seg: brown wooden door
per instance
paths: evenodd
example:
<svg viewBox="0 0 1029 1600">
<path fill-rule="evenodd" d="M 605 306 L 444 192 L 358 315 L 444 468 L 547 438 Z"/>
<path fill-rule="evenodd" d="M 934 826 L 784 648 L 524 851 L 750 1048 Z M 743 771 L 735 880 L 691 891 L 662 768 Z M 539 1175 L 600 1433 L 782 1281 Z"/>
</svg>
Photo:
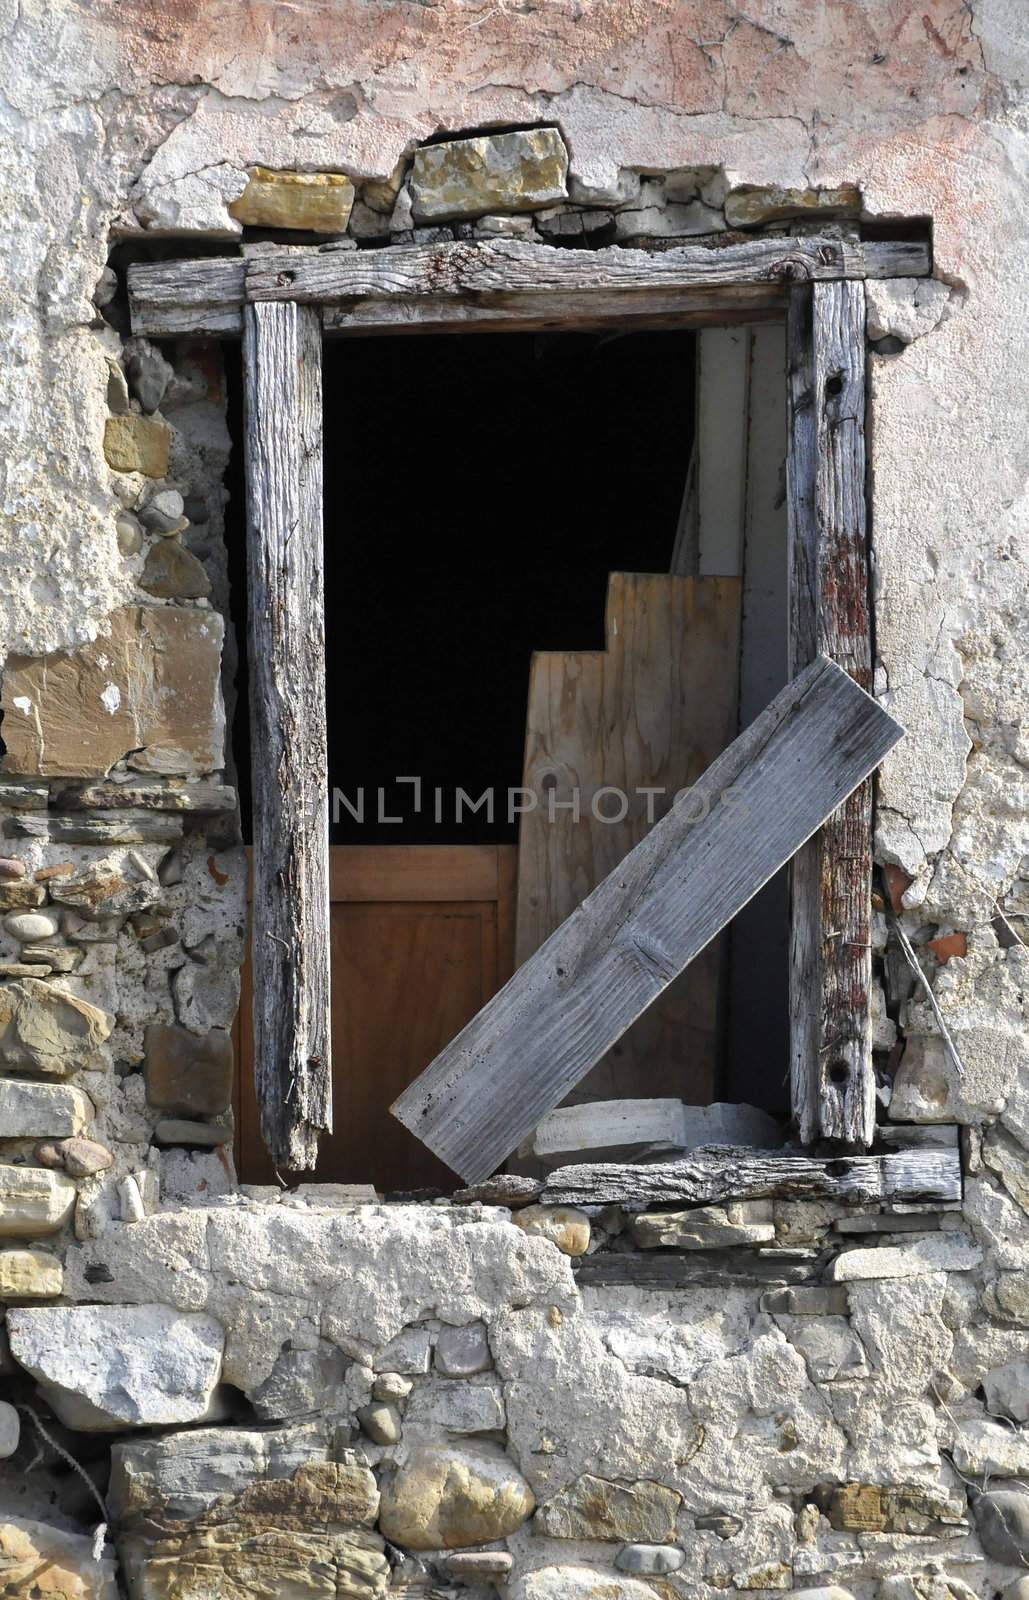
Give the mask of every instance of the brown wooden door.
<svg viewBox="0 0 1029 1600">
<path fill-rule="evenodd" d="M 454 1187 L 454 1175 L 388 1113 L 388 1106 L 503 984 L 513 971 L 515 846 L 341 846 L 330 851 L 334 1132 L 322 1140 L 314 1176 L 323 1181 L 367 1182 L 386 1192 L 431 1186 Z M 248 961 L 237 1025 L 237 1161 L 242 1182 L 275 1182 L 274 1168 L 260 1138 L 254 1085 Z"/>
</svg>

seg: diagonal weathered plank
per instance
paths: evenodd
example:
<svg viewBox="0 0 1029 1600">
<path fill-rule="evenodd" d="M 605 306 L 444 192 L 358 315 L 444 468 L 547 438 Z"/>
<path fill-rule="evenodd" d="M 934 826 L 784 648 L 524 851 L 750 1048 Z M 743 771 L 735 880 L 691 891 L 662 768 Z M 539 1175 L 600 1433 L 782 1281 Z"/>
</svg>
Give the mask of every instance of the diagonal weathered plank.
<svg viewBox="0 0 1029 1600">
<path fill-rule="evenodd" d="M 838 667 L 820 656 L 789 685 L 551 937 L 393 1105 L 392 1113 L 470 1183 L 486 1177 L 611 1046 L 707 943 L 814 832 L 903 735 L 900 726 Z"/>
</svg>

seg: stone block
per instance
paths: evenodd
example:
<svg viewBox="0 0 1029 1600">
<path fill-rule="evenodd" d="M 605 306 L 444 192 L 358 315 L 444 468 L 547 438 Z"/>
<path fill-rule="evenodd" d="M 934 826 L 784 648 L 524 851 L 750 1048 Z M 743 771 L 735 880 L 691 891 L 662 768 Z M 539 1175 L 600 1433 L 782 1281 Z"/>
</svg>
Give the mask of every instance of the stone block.
<svg viewBox="0 0 1029 1600">
<path fill-rule="evenodd" d="M 41 884 L 25 881 L 0 885 L 0 913 L 34 910 L 46 902 L 46 890 Z"/>
<path fill-rule="evenodd" d="M 231 1099 L 233 1076 L 233 1051 L 231 1037 L 227 1030 L 213 1030 L 205 1035 L 196 1035 L 177 1025 L 151 1024 L 144 1031 L 144 1074 L 148 1104 L 181 1118 L 200 1118 L 217 1115 L 228 1109 Z"/>
<path fill-rule="evenodd" d="M 868 1370 L 863 1345 L 844 1317 L 787 1317 L 779 1318 L 779 1326 L 793 1345 L 804 1357 L 812 1382 L 817 1384 L 864 1377 Z"/>
<path fill-rule="evenodd" d="M 469 1377 L 492 1368 L 493 1361 L 485 1325 L 480 1320 L 461 1327 L 445 1327 L 437 1338 L 434 1360 L 436 1370 L 446 1377 L 457 1378 Z"/>
<path fill-rule="evenodd" d="M 463 1552 L 444 1557 L 440 1560 L 440 1567 L 447 1576 L 457 1582 L 472 1585 L 486 1581 L 506 1579 L 512 1570 L 514 1562 L 512 1554 L 505 1551 L 489 1550 L 485 1551 Z"/>
<path fill-rule="evenodd" d="M 776 222 L 804 219 L 834 220 L 859 217 L 861 208 L 861 194 L 854 186 L 842 186 L 836 189 L 802 189 L 772 186 L 768 187 L 740 186 L 727 195 L 724 208 L 726 222 L 730 228 L 746 228 Z"/>
<path fill-rule="evenodd" d="M 917 1239 L 899 1246 L 883 1246 L 846 1250 L 834 1260 L 828 1270 L 828 1280 L 838 1283 L 870 1279 L 900 1278 L 947 1271 L 970 1271 L 982 1261 L 982 1250 L 966 1237 L 940 1234 Z"/>
<path fill-rule="evenodd" d="M 55 936 L 58 930 L 58 920 L 51 912 L 35 910 L 11 912 L 3 918 L 3 924 L 5 931 L 21 944 L 33 942 Z"/>
<path fill-rule="evenodd" d="M 428 1329 L 412 1326 L 401 1330 L 378 1354 L 374 1362 L 375 1372 L 404 1374 L 426 1374 L 429 1370 L 432 1352 L 431 1336 Z"/>
<path fill-rule="evenodd" d="M 760 1305 L 762 1311 L 773 1314 L 822 1316 L 827 1315 L 846 1316 L 849 1309 L 848 1291 L 844 1287 L 798 1286 L 772 1289 L 762 1295 Z"/>
<path fill-rule="evenodd" d="M 1015 1567 L 1024 1567 L 1029 1561 L 1029 1494 L 1011 1489 L 995 1489 L 978 1497 L 974 1503 L 974 1514 L 981 1542 L 987 1555 L 1003 1564 Z"/>
<path fill-rule="evenodd" d="M 105 425 L 104 452 L 107 463 L 113 470 L 125 473 L 137 472 L 152 478 L 161 479 L 167 475 L 172 431 L 165 423 L 150 417 L 129 413 L 124 415 L 108 417 Z"/>
<path fill-rule="evenodd" d="M 566 199 L 568 156 L 562 137 L 556 128 L 540 128 L 445 142 L 425 147 L 415 153 L 410 186 L 416 222 L 437 222 L 455 218 L 470 218 L 494 212 L 526 212 Z"/>
<path fill-rule="evenodd" d="M 505 1427 L 505 1408 L 500 1384 L 493 1381 L 478 1383 L 470 1381 L 453 1380 L 418 1387 L 409 1399 L 404 1420 L 409 1427 L 422 1427 L 428 1432 L 458 1435 L 498 1432 Z"/>
<path fill-rule="evenodd" d="M 295 171 L 278 171 L 259 166 L 249 169 L 247 186 L 241 195 L 228 206 L 229 214 L 242 225 L 321 233 L 342 233 L 346 230 L 355 196 L 354 185 L 345 174 L 330 172 L 307 173 Z"/>
<path fill-rule="evenodd" d="M 768 1243 L 775 1239 L 775 1225 L 770 1222 L 736 1224 L 730 1221 L 724 1209 L 712 1206 L 683 1211 L 642 1213 L 634 1217 L 632 1223 L 633 1238 L 640 1248 L 674 1247 L 685 1250 L 720 1249 L 733 1246 L 747 1246 Z"/>
<path fill-rule="evenodd" d="M 652 1480 L 640 1480 L 633 1483 L 612 1482 L 590 1474 L 582 1474 L 573 1485 L 561 1491 L 538 1510 L 534 1520 L 534 1532 L 554 1538 L 664 1544 L 675 1541 L 677 1516 L 682 1504 L 680 1493 Z"/>
<path fill-rule="evenodd" d="M 951 1454 L 955 1468 L 964 1475 L 980 1478 L 1019 1478 L 1029 1474 L 1029 1431 L 981 1418 L 962 1419 L 955 1428 Z"/>
<path fill-rule="evenodd" d="M 346 1359 L 338 1349 L 321 1341 L 316 1349 L 308 1350 L 285 1350 L 280 1353 L 268 1378 L 249 1395 L 256 1414 L 261 1421 L 279 1421 L 337 1407 L 347 1365 Z"/>
<path fill-rule="evenodd" d="M 55 1148 L 59 1163 L 72 1178 L 90 1177 L 113 1166 L 114 1157 L 108 1149 L 97 1141 L 80 1137 L 64 1138 Z"/>
<path fill-rule="evenodd" d="M 726 225 L 722 212 L 707 206 L 699 199 L 685 204 L 655 204 L 638 209 L 630 208 L 617 212 L 614 218 L 616 239 L 620 242 L 637 238 L 663 239 L 697 237 L 724 231 Z"/>
<path fill-rule="evenodd" d="M 874 342 L 890 336 L 907 345 L 936 327 L 946 311 L 952 291 L 949 285 L 934 279 L 901 279 L 869 280 L 866 286 L 867 330 L 869 339 Z M 930 941 L 931 946 L 942 941 Z M 954 954 L 965 951 L 950 951 Z"/>
<path fill-rule="evenodd" d="M 209 597 L 211 590 L 211 581 L 202 563 L 175 538 L 162 538 L 149 549 L 139 581 L 140 587 L 156 597 L 172 599 Z"/>
<path fill-rule="evenodd" d="M 226 1125 L 179 1118 L 166 1118 L 158 1122 L 154 1130 L 154 1136 L 158 1144 L 165 1147 L 180 1147 L 208 1149 L 215 1149 L 223 1147 L 232 1141 L 232 1128 Z"/>
<path fill-rule="evenodd" d="M 678 1570 L 685 1563 L 685 1551 L 677 1546 L 636 1543 L 625 1545 L 615 1558 L 615 1567 L 622 1571 L 648 1576 L 661 1576 Z"/>
<path fill-rule="evenodd" d="M 5 1401 L 0 1401 L 0 1460 L 9 1458 L 16 1452 L 20 1439 L 20 1420 L 18 1411 L 13 1405 Z"/>
<path fill-rule="evenodd" d="M 401 1415 L 395 1406 L 387 1402 L 378 1401 L 357 1409 L 356 1415 L 358 1422 L 363 1431 L 372 1442 L 383 1447 L 389 1447 L 398 1443 L 401 1437 Z"/>
<path fill-rule="evenodd" d="M 528 1234 L 546 1238 L 566 1255 L 573 1257 L 583 1255 L 588 1249 L 591 1233 L 590 1220 L 586 1213 L 574 1207 L 550 1206 L 532 1204 L 513 1213 L 512 1222 Z"/>
<path fill-rule="evenodd" d="M 46 1251 L 8 1249 L 0 1251 L 0 1300 L 26 1300 L 55 1298 L 63 1292 L 63 1267 L 58 1257 Z"/>
<path fill-rule="evenodd" d="M 4 713 L 5 772 L 55 777 L 104 776 L 123 757 L 133 769 L 167 775 L 211 772 L 223 765 L 224 715 L 219 678 L 224 624 L 217 612 L 173 607 L 126 606 L 111 613 L 99 638 L 77 650 L 39 657 L 9 656 L 5 671 L 1 707 Z"/>
<path fill-rule="evenodd" d="M 93 1554 L 93 1538 L 56 1528 L 48 1523 L 3 1513 L 0 1517 L 0 1575 L 7 1595 L 31 1597 L 35 1600 L 119 1600 L 115 1561 L 109 1545 L 98 1561 Z"/>
<path fill-rule="evenodd" d="M 218 1321 L 202 1313 L 182 1314 L 160 1304 L 132 1306 L 85 1305 L 8 1310 L 7 1325 L 13 1356 L 37 1380 L 56 1415 L 70 1428 L 105 1431 L 136 1427 L 169 1426 L 201 1421 L 208 1416 L 220 1374 L 224 1336 Z"/>
<path fill-rule="evenodd" d="M 519 1576 L 507 1591 L 510 1600 L 654 1600 L 655 1593 L 667 1595 L 680 1593 L 668 1585 L 657 1586 L 638 1578 L 618 1572 L 609 1567 L 594 1567 L 576 1564 L 541 1567 Z"/>
<path fill-rule="evenodd" d="M 916 1485 L 849 1482 L 832 1490 L 827 1513 L 831 1526 L 838 1531 L 865 1533 L 924 1534 L 939 1524 L 957 1525 L 963 1522 L 964 1499 L 950 1498 L 940 1491 Z"/>
<path fill-rule="evenodd" d="M 503 1539 L 525 1523 L 536 1505 L 531 1489 L 513 1463 L 498 1446 L 463 1444 L 452 1446 L 425 1446 L 415 1450 L 383 1486 L 379 1526 L 387 1539 L 409 1550 L 439 1550 L 468 1547 Z"/>
<path fill-rule="evenodd" d="M 131 1592 L 155 1600 L 183 1600 L 187 1597 L 217 1596 L 219 1600 L 283 1600 L 303 1594 L 306 1600 L 374 1600 L 385 1592 L 389 1574 L 382 1537 L 370 1529 L 379 1505 L 374 1475 L 356 1455 L 346 1451 L 339 1461 L 325 1460 L 331 1430 L 317 1422 L 284 1429 L 213 1428 L 117 1443 L 113 1450 L 109 1502 L 120 1529 L 119 1545 Z"/>
<path fill-rule="evenodd" d="M 394 1372 L 384 1372 L 375 1377 L 371 1388 L 374 1399 L 402 1406 L 412 1391 L 413 1387 L 412 1380 Z"/>
<path fill-rule="evenodd" d="M 35 978 L 22 978 L 0 985 L 0 1071 L 28 1072 L 48 1076 L 64 1077 L 88 1062 L 112 1032 L 115 1018 L 91 1004 Z"/>
<path fill-rule="evenodd" d="M 988 1409 L 991 1413 L 1004 1415 L 1022 1423 L 1029 1422 L 1029 1360 L 1019 1359 L 991 1369 L 983 1381 L 983 1388 Z"/>
<path fill-rule="evenodd" d="M 91 1119 L 93 1112 L 92 1103 L 82 1091 L 65 1085 L 26 1082 L 19 1080 L 0 1080 L 0 1137 L 41 1139 L 70 1137 L 79 1133 Z"/>
<path fill-rule="evenodd" d="M 0 1237 L 22 1237 L 56 1232 L 70 1216 L 76 1199 L 76 1186 L 66 1175 L 38 1168 L 0 1164 Z"/>
</svg>

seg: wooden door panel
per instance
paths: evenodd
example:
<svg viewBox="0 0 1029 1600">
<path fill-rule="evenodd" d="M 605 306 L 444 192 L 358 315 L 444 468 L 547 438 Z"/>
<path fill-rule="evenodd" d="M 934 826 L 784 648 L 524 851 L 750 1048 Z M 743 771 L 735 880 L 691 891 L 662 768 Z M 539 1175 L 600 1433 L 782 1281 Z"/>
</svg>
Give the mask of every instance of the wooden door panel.
<svg viewBox="0 0 1029 1600">
<path fill-rule="evenodd" d="M 333 847 L 330 857 L 334 1132 L 322 1139 L 314 1175 L 321 1181 L 367 1182 L 384 1191 L 453 1186 L 453 1174 L 387 1112 L 390 1104 L 507 980 L 512 970 L 515 861 L 514 847 L 345 847 Z M 236 1031 L 238 1061 L 237 1156 L 242 1181 L 275 1183 L 275 1171 L 260 1138 L 254 1089 L 248 962 Z"/>
</svg>

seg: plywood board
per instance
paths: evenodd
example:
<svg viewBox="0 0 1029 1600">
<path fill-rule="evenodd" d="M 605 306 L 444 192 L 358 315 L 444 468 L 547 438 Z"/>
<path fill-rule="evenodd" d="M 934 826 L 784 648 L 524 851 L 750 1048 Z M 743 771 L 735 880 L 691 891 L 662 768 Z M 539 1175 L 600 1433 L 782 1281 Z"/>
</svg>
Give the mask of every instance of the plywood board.
<svg viewBox="0 0 1029 1600">
<path fill-rule="evenodd" d="M 642 838 L 679 790 L 692 784 L 735 736 L 739 650 L 740 582 L 731 578 L 686 578 L 660 574 L 612 573 L 608 586 L 605 651 L 536 653 L 531 666 L 523 784 L 539 801 L 521 820 L 515 958 L 523 964 Z M 701 1104 L 716 1098 L 726 960 L 725 941 L 716 941 L 573 1092 L 577 1100 L 672 1095 Z"/>
</svg>

